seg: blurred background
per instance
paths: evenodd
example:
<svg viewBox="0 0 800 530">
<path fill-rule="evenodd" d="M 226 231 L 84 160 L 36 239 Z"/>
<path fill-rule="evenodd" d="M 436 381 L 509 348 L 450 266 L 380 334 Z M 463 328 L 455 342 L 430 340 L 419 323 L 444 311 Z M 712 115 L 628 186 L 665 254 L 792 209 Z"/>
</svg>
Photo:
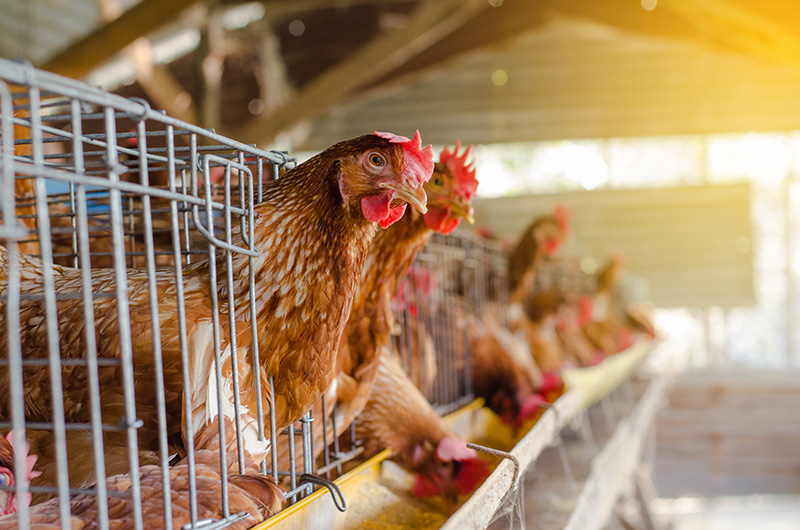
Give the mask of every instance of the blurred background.
<svg viewBox="0 0 800 530">
<path fill-rule="evenodd" d="M 658 424 L 655 475 L 661 513 L 676 514 L 674 528 L 795 528 L 800 517 L 800 352 L 800 240 L 800 4 L 795 0 L 260 0 L 0 0 L 0 56 L 28 60 L 34 65 L 130 97 L 144 98 L 153 107 L 259 147 L 285 149 L 303 158 L 338 141 L 375 130 L 388 130 L 410 136 L 419 128 L 424 142 L 440 146 L 473 142 L 479 181 L 476 230 L 513 242 L 535 215 L 564 204 L 572 210 L 574 232 L 561 254 L 576 258 L 588 274 L 610 253 L 624 253 L 634 289 L 658 305 L 658 327 L 684 347 L 689 370 L 675 388 Z"/>
</svg>

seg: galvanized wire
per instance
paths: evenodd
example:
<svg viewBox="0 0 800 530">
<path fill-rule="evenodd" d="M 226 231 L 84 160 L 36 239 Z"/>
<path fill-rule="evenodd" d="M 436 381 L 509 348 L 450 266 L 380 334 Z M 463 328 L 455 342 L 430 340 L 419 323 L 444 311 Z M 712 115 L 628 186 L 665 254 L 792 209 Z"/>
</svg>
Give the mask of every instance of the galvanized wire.
<svg viewBox="0 0 800 530">
<path fill-rule="evenodd" d="M 227 455 L 225 421 L 219 421 L 222 519 L 212 525 L 224 528 L 240 516 L 230 513 L 227 497 L 228 460 L 235 458 L 240 472 L 246 470 L 237 366 L 245 346 L 238 344 L 236 326 L 250 325 L 248 352 L 253 366 L 261 366 L 257 322 L 254 207 L 263 197 L 264 180 L 276 179 L 294 163 L 287 153 L 263 151 L 154 111 L 146 103 L 125 98 L 5 60 L 0 60 L 1 148 L 3 155 L 0 177 L 0 242 L 8 251 L 8 285 L 20 285 L 19 243 L 33 243 L 42 262 L 49 353 L 44 359 L 21 350 L 20 303 L 37 298 L 12 287 L 1 299 L 8 338 L 7 357 L 0 364 L 10 375 L 10 412 L 0 423 L 0 429 L 13 428 L 16 443 L 23 445 L 25 429 L 50 431 L 57 442 L 58 483 L 28 487 L 18 480 L 15 492 L 58 495 L 62 528 L 69 528 L 70 496 L 81 492 L 97 496 L 99 528 L 109 528 L 108 497 L 124 495 L 132 502 L 134 528 L 143 528 L 139 479 L 139 429 L 146 421 L 155 424 L 163 490 L 165 528 L 170 528 L 169 467 L 173 460 L 161 340 L 158 279 L 173 278 L 182 388 L 191 388 L 184 268 L 202 259 L 209 260 L 209 301 L 212 320 L 217 409 L 222 415 L 225 350 L 229 347 L 237 455 Z M 449 236 L 435 236 L 419 257 L 401 290 L 405 298 L 396 315 L 400 333 L 394 338 L 408 372 L 423 378 L 421 359 L 413 357 L 432 343 L 438 367 L 431 398 L 439 413 L 450 412 L 472 399 L 471 355 L 465 322 L 466 315 L 507 303 L 504 252 L 496 245 L 459 232 Z M 345 462 L 363 452 L 352 425 L 347 434 L 330 439 L 329 432 L 339 432 L 335 413 L 327 419 L 322 401 L 324 456 L 316 463 L 311 445 L 313 413 L 306 414 L 296 425 L 277 433 L 274 409 L 262 410 L 263 393 L 275 394 L 273 379 L 262 389 L 260 377 L 253 377 L 258 438 L 271 443 L 269 462 L 261 462 L 261 470 L 285 488 L 289 504 L 307 496 L 320 481 L 307 479 L 315 470 L 329 478 L 341 475 Z M 137 418 L 134 374 L 128 284 L 130 269 L 144 272 L 148 294 L 156 396 L 148 396 L 157 418 Z M 23 372 L 36 366 L 49 368 L 54 421 L 25 419 Z M 74 431 L 90 431 L 96 484 L 89 488 L 69 487 L 66 435 Z M 60 354 L 57 303 L 75 299 L 83 303 L 84 358 L 65 358 Z M 188 464 L 189 527 L 206 526 L 199 519 L 191 392 L 182 392 L 183 461 Z M 104 435 L 124 436 L 132 484 L 129 493 L 107 492 Z M 86 418 L 65 418 L 60 382 L 63 368 L 75 366 L 87 370 Z M 104 358 L 98 354 L 94 305 L 104 299 L 114 300 L 119 337 L 119 358 Z M 100 371 L 119 368 L 122 372 L 119 391 L 125 400 L 121 425 L 102 418 Z M 249 299 L 238 312 L 232 267 L 235 255 L 247 258 Z M 53 278 L 54 264 L 78 269 L 81 293 L 57 293 Z M 114 292 L 96 292 L 91 281 L 97 268 L 113 268 Z M 34 181 L 35 196 L 15 198 L 15 182 Z M 289 443 L 290 462 L 285 470 L 279 467 L 277 446 Z M 29 510 L 20 502 L 19 527 L 28 528 Z M 232 237 L 238 216 L 241 244 Z M 15 139 L 15 127 L 29 134 Z M 14 474 L 25 473 L 19 459 Z"/>
<path fill-rule="evenodd" d="M 418 384 L 422 383 L 426 340 L 432 341 L 434 348 L 436 375 L 428 398 L 439 413 L 444 414 L 455 410 L 473 400 L 472 379 L 472 355 L 467 326 L 469 315 L 480 316 L 489 311 L 500 324 L 504 323 L 508 297 L 506 277 L 507 261 L 505 251 L 496 243 L 482 239 L 468 232 L 459 230 L 449 235 L 434 234 L 427 246 L 418 255 L 407 278 L 400 283 L 394 303 L 399 332 L 394 338 L 394 345 L 409 376 Z"/>
<path fill-rule="evenodd" d="M 142 529 L 138 431 L 144 422 L 137 418 L 133 363 L 127 268 L 140 268 L 145 275 L 152 327 L 155 396 L 145 396 L 155 404 L 156 418 L 144 418 L 156 424 L 163 491 L 165 529 L 172 526 L 169 484 L 172 442 L 168 437 L 163 364 L 161 348 L 157 267 L 169 266 L 175 279 L 174 290 L 183 387 L 190 388 L 189 361 L 183 267 L 207 256 L 212 276 L 210 294 L 215 336 L 215 374 L 218 391 L 222 390 L 221 343 L 227 337 L 233 367 L 238 363 L 231 267 L 234 254 L 247 255 L 250 266 L 255 255 L 253 207 L 263 194 L 262 178 L 276 178 L 293 163 L 287 153 L 263 151 L 154 111 L 146 103 L 123 98 L 13 62 L 0 60 L 1 147 L 3 156 L 0 168 L 0 244 L 8 250 L 6 275 L 12 287 L 0 297 L 8 343 L 0 368 L 8 371 L 10 408 L 0 428 L 13 429 L 16 446 L 23 447 L 26 429 L 50 431 L 56 443 L 57 483 L 30 487 L 21 479 L 14 486 L 16 494 L 57 495 L 61 513 L 61 528 L 70 528 L 70 496 L 83 493 L 97 496 L 98 528 L 109 528 L 108 496 L 126 496 L 131 500 L 133 528 Z M 104 432 L 125 435 L 131 487 L 128 493 L 109 492 L 103 479 L 91 487 L 70 487 L 68 480 L 67 432 L 90 431 L 95 477 L 105 477 Z M 37 366 L 49 367 L 53 421 L 25 420 L 23 371 Z M 84 358 L 65 358 L 60 354 L 57 303 L 74 299 L 83 303 Z M 33 358 L 21 348 L 20 302 L 42 299 L 49 347 L 47 358 Z M 62 368 L 85 366 L 87 383 L 86 422 L 65 418 L 61 384 Z M 97 300 L 114 299 L 119 337 L 119 358 L 103 358 L 98 355 L 94 309 Z M 123 423 L 103 423 L 99 370 L 113 367 L 121 368 L 120 392 L 124 397 Z M 184 392 L 183 411 L 191 527 L 198 528 L 198 512 L 191 396 Z M 16 257 L 20 242 L 35 244 L 34 256 L 43 261 L 43 296 L 20 293 L 20 265 Z M 269 471 L 275 480 L 313 473 L 309 414 L 304 417 L 301 442 L 302 460 L 300 467 L 282 470 L 262 463 L 262 472 Z M 271 441 L 273 458 L 278 444 L 296 442 L 276 432 L 273 410 L 268 423 L 261 408 L 263 390 L 255 377 L 259 439 Z M 227 508 L 225 423 L 219 421 L 223 519 L 212 525 L 221 528 L 240 518 Z M 54 264 L 77 268 L 81 287 L 79 293 L 57 293 L 53 278 Z M 241 382 L 232 370 L 238 471 L 245 467 L 238 398 Z M 94 268 L 113 267 L 114 292 L 98 293 L 91 286 Z M 220 281 L 227 284 L 227 300 L 217 300 L 216 259 L 226 271 Z M 249 270 L 249 322 L 256 322 L 255 279 Z M 291 485 L 290 501 L 314 490 L 314 481 Z M 29 197 L 15 197 L 15 182 L 32 181 L 36 192 Z M 259 366 L 258 330 L 251 326 L 253 362 Z M 19 528 L 29 528 L 29 509 L 19 502 Z M 232 242 L 237 215 L 243 244 Z M 16 459 L 15 476 L 25 476 L 24 459 Z M 222 183 L 211 182 L 211 172 L 223 170 Z M 227 310 L 227 331 L 219 318 Z M 52 192 L 55 183 L 63 183 L 63 191 Z M 27 136 L 15 139 L 15 126 Z M 156 238 L 163 233 L 169 244 Z"/>
</svg>

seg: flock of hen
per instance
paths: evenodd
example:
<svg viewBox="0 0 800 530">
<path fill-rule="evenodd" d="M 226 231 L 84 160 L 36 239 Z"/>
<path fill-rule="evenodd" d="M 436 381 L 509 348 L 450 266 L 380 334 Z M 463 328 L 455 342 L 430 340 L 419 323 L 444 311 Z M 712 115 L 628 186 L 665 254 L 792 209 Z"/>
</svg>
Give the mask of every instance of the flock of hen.
<svg viewBox="0 0 800 530">
<path fill-rule="evenodd" d="M 237 329 L 223 325 L 221 336 L 215 338 L 209 276 L 216 271 L 212 260 L 200 261 L 181 267 L 191 388 L 183 388 L 176 276 L 174 270 L 156 269 L 159 330 L 153 330 L 147 270 L 127 269 L 128 297 L 137 416 L 144 422 L 138 430 L 139 470 L 129 470 L 126 433 L 109 431 L 103 434 L 104 465 L 108 492 L 126 492 L 139 483 L 144 524 L 151 528 L 163 527 L 165 478 L 171 493 L 173 526 L 179 528 L 190 521 L 187 444 L 193 444 L 199 520 L 222 518 L 220 450 L 227 455 L 230 511 L 250 514 L 233 527 L 246 529 L 281 509 L 283 489 L 257 470 L 271 452 L 271 442 L 258 435 L 256 414 L 274 412 L 278 433 L 312 409 L 337 421 L 313 422 L 315 458 L 325 450 L 323 441 L 346 432 L 354 420 L 367 457 L 389 447 L 395 461 L 414 475 L 413 493 L 420 496 L 440 495 L 451 501 L 471 492 L 488 474 L 488 465 L 443 422 L 401 367 L 390 341 L 397 328 L 390 302 L 412 262 L 434 232 L 450 233 L 463 217 L 472 223 L 472 201 L 478 184 L 466 151 L 445 149 L 435 164 L 430 146 L 422 148 L 418 132 L 412 140 L 389 133 L 374 133 L 336 144 L 266 185 L 263 201 L 254 207 L 257 256 L 254 262 L 257 344 L 261 363 L 253 365 L 248 257 L 234 254 L 232 265 L 236 307 L 220 304 L 219 322 L 227 322 L 230 310 Z M 566 212 L 558 210 L 533 222 L 509 257 L 510 300 L 517 309 L 509 330 L 484 315 L 462 315 L 470 334 L 474 390 L 502 420 L 517 430 L 560 390 L 558 371 L 565 360 L 584 367 L 627 347 L 632 332 L 654 332 L 647 318 L 607 302 L 620 264 L 616 260 L 600 274 L 594 302 L 559 291 L 532 288 L 537 262 L 556 251 L 569 230 Z M 87 327 L 81 296 L 60 296 L 57 304 L 60 359 L 84 360 L 89 336 L 101 358 L 119 359 L 122 343 L 117 315 L 115 270 L 94 267 L 91 276 L 94 297 L 94 327 Z M 25 359 L 48 358 L 48 322 L 45 317 L 43 263 L 35 257 L 21 254 L 21 347 Z M 50 430 L 28 430 L 24 436 L 30 448 L 15 447 L 13 432 L 0 439 L 0 485 L 15 485 L 14 459 L 24 458 L 31 485 L 57 485 L 55 440 Z M 64 412 L 67 423 L 90 423 L 91 412 L 87 365 L 75 362 L 61 366 Z M 26 422 L 50 422 L 54 411 L 50 371 L 28 364 L 23 370 Z M 66 430 L 69 480 L 71 487 L 87 487 L 96 482 L 90 431 Z M 122 368 L 110 363 L 98 367 L 103 424 L 116 424 L 126 416 Z M 155 399 L 154 344 L 160 344 L 165 389 L 167 437 L 173 460 L 166 477 L 159 463 L 159 423 Z M 72 528 L 96 528 L 99 509 L 95 495 L 83 494 L 71 498 Z M 29 511 L 33 528 L 48 528 L 59 521 L 59 500 L 36 496 Z M 114 528 L 133 528 L 133 507 L 129 495 L 108 495 L 108 515 Z M 55 290 L 62 295 L 82 293 L 81 269 L 53 266 Z M 7 488 L 0 495 L 0 530 L 16 528 L 19 499 Z M 219 411 L 214 357 L 215 340 L 220 343 L 226 401 Z M 8 295 L 8 251 L 0 246 L 0 294 Z M 0 359 L 8 356 L 5 302 L 0 302 Z M 236 411 L 243 436 L 244 467 L 238 458 L 235 431 Z M 0 392 L 0 420 L 9 421 L 9 393 Z M 0 388 L 8 388 L 8 364 L 0 364 Z M 256 378 L 266 390 L 271 376 L 275 394 L 254 392 Z M 232 378 L 239 380 L 238 411 L 234 404 Z M 185 418 L 183 402 L 188 393 L 193 416 Z M 220 282 L 218 298 L 225 301 L 227 284 Z M 220 421 L 226 435 L 224 448 L 220 446 Z M 289 461 L 279 446 L 278 460 Z M 243 236 L 234 229 L 234 244 Z"/>
</svg>

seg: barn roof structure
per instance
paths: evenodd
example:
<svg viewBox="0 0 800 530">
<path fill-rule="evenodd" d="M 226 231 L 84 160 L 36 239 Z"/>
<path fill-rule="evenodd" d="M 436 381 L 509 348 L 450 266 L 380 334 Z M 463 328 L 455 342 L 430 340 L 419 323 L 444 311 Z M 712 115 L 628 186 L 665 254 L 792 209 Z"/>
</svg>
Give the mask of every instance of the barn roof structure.
<svg viewBox="0 0 800 530">
<path fill-rule="evenodd" d="M 795 129 L 800 117 L 797 94 L 800 87 L 800 5 L 790 0 L 765 3 L 752 0 L 599 1 L 563 0 L 263 0 L 259 2 L 176 0 L 69 0 L 69 21 L 52 0 L 5 1 L 0 55 L 13 56 L 23 49 L 35 66 L 102 84 L 125 95 L 145 97 L 156 107 L 248 142 L 268 146 L 280 137 L 295 149 L 318 149 L 337 139 L 378 127 L 406 132 L 412 128 L 425 129 L 427 142 L 447 143 L 457 132 L 481 143 L 558 139 Z"/>
</svg>

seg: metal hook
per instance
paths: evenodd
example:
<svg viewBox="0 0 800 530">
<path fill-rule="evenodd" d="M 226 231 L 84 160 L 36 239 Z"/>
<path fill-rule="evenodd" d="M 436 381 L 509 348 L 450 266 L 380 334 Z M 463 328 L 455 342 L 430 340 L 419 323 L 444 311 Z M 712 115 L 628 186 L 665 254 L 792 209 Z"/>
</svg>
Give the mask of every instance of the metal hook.
<svg viewBox="0 0 800 530">
<path fill-rule="evenodd" d="M 468 443 L 465 445 L 469 448 L 509 460 L 514 464 L 514 473 L 512 479 L 512 483 L 508 491 L 504 495 L 499 504 L 502 505 L 507 501 L 511 494 L 516 488 L 521 466 L 518 459 L 510 453 L 476 444 L 472 443 Z"/>
<path fill-rule="evenodd" d="M 316 475 L 308 473 L 305 473 L 299 476 L 299 484 L 309 483 L 326 487 L 329 491 L 332 497 L 335 507 L 341 512 L 345 512 L 347 508 L 346 500 L 339 486 L 333 482 Z"/>
<path fill-rule="evenodd" d="M 141 98 L 137 97 L 130 97 L 129 100 L 141 104 L 143 108 L 141 112 L 135 115 L 133 112 L 127 112 L 126 116 L 133 121 L 139 121 L 143 120 L 152 109 L 149 103 L 145 100 Z"/>
</svg>

